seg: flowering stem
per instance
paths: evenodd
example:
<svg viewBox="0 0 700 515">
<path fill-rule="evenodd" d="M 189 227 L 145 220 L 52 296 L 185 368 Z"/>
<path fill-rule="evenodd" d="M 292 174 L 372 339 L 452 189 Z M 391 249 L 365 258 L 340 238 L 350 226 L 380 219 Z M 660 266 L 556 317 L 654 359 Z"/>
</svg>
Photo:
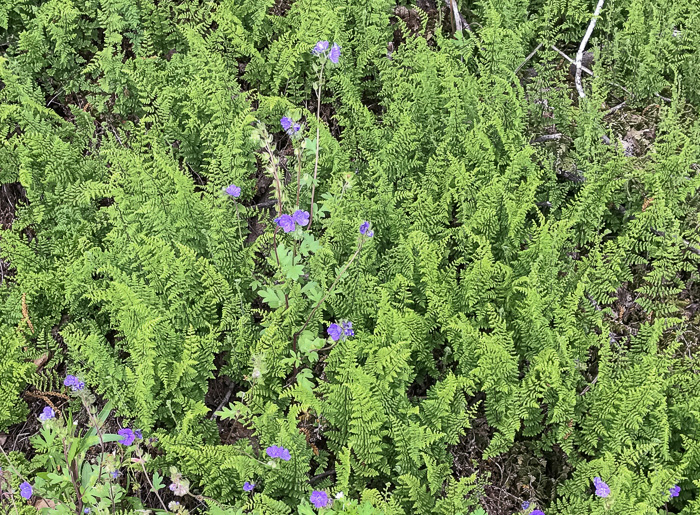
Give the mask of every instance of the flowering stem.
<svg viewBox="0 0 700 515">
<path fill-rule="evenodd" d="M 282 196 L 283 192 L 277 166 L 274 160 L 274 155 L 266 139 L 265 141 L 264 147 L 269 156 L 270 164 L 270 168 L 276 185 L 275 187 L 277 195 L 277 216 L 280 217 L 282 213 Z M 281 267 L 277 249 L 276 236 L 278 229 L 277 223 L 275 225 L 273 235 L 273 247 L 278 267 Z M 287 310 L 289 307 L 288 298 L 288 294 L 285 292 L 285 306 Z"/>
<path fill-rule="evenodd" d="M 0 444 L 0 449 L 5 457 L 7 462 L 12 469 L 17 477 L 21 479 L 25 479 L 17 470 L 2 446 Z M 15 513 L 19 513 L 16 505 L 14 501 L 14 496 L 10 495 L 9 497 L 15 510 Z M 0 491 L 2 490 L 1 486 L 2 480 L 0 476 Z M 7 481 L 8 487 L 12 488 L 8 480 Z"/>
<path fill-rule="evenodd" d="M 151 481 L 145 468 L 144 463 L 140 456 L 139 457 L 138 461 L 144 473 L 146 479 L 151 488 L 151 489 L 155 494 L 164 510 L 167 512 L 168 511 L 167 507 L 160 496 L 157 491 L 154 487 Z"/>
<path fill-rule="evenodd" d="M 237 219 L 237 223 L 239 235 L 240 241 L 241 239 L 241 243 L 243 246 L 243 240 L 240 225 L 239 211 L 239 207 L 237 202 L 235 202 Z"/>
<path fill-rule="evenodd" d="M 312 185 L 310 208 L 310 218 L 307 226 L 307 230 L 310 229 L 313 219 L 313 211 L 315 188 L 319 160 L 320 134 L 320 114 L 321 98 L 322 86 L 323 72 L 325 64 L 325 60 L 323 59 L 319 76 L 317 95 L 318 98 L 317 103 L 317 118 L 316 123 L 317 127 L 316 134 L 315 157 L 314 170 Z"/>
<path fill-rule="evenodd" d="M 78 481 L 79 476 L 75 460 L 75 457 L 72 463 L 69 459 L 68 448 L 65 439 L 63 439 L 63 446 L 64 454 L 70 478 L 74 488 L 77 497 L 76 501 L 77 509 L 77 513 L 80 514 L 83 512 L 83 504 Z"/>
<path fill-rule="evenodd" d="M 329 289 L 317 303 L 309 315 L 301 329 L 294 334 L 293 339 L 293 348 L 296 353 L 296 345 L 298 337 L 305 329 L 317 310 L 325 300 L 330 293 L 332 293 L 337 284 L 349 266 L 359 254 L 362 248 L 364 242 L 364 238 L 361 238 L 357 249 L 348 262 L 344 266 Z"/>
<path fill-rule="evenodd" d="M 294 149 L 297 157 L 297 180 L 296 201 L 296 205 L 295 210 L 299 210 L 300 198 L 300 189 L 301 185 L 300 183 L 302 167 L 302 160 L 301 149 Z"/>
</svg>

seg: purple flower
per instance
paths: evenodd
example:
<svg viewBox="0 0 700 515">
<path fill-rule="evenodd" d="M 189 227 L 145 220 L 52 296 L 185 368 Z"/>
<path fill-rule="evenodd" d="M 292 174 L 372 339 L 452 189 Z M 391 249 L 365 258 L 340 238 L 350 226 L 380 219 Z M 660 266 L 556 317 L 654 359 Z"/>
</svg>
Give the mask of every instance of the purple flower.
<svg viewBox="0 0 700 515">
<path fill-rule="evenodd" d="M 361 234 L 366 236 L 371 238 L 374 234 L 374 232 L 369 230 L 370 225 L 370 221 L 364 221 L 360 226 L 359 230 Z"/>
<path fill-rule="evenodd" d="M 538 509 L 533 511 L 532 511 L 530 515 L 545 515 L 544 512 Z"/>
<path fill-rule="evenodd" d="M 246 481 L 243 486 L 243 490 L 247 492 L 249 492 L 253 490 L 256 484 Z"/>
<path fill-rule="evenodd" d="M 338 64 L 339 59 L 341 54 L 341 50 L 339 45 L 336 43 L 334 43 L 328 55 L 329 60 L 335 64 Z"/>
<path fill-rule="evenodd" d="M 39 418 L 40 421 L 44 422 L 55 417 L 55 413 L 53 409 L 49 406 L 45 406 Z"/>
<path fill-rule="evenodd" d="M 595 495 L 604 498 L 608 497 L 610 494 L 610 489 L 608 485 L 603 481 L 602 481 L 600 477 L 595 477 L 593 480 L 596 489 L 595 491 Z"/>
<path fill-rule="evenodd" d="M 314 490 L 310 496 L 310 501 L 316 508 L 320 508 L 328 506 L 329 502 L 329 498 L 326 492 L 322 491 Z"/>
<path fill-rule="evenodd" d="M 114 471 L 110 473 L 110 474 L 113 479 L 117 479 L 120 475 L 120 472 L 117 470 Z"/>
<path fill-rule="evenodd" d="M 279 458 L 285 461 L 290 461 L 291 457 L 289 450 L 283 447 L 274 445 L 276 446 L 271 446 L 266 448 L 266 452 L 270 458 Z"/>
<path fill-rule="evenodd" d="M 178 487 L 177 486 L 175 483 L 171 483 L 171 485 L 169 485 L 169 489 L 172 491 L 176 491 L 174 490 Z"/>
<path fill-rule="evenodd" d="M 25 481 L 19 485 L 21 496 L 25 499 L 29 499 L 32 497 L 33 491 L 32 485 Z"/>
<path fill-rule="evenodd" d="M 71 375 L 67 375 L 64 381 L 64 385 L 66 386 L 70 386 L 74 391 L 82 390 L 85 386 L 83 382 L 79 381 L 79 379 L 75 376 Z"/>
<path fill-rule="evenodd" d="M 675 485 L 669 489 L 671 498 L 678 497 L 681 489 L 680 486 L 676 485 Z"/>
<path fill-rule="evenodd" d="M 355 334 L 352 328 L 352 322 L 348 321 L 344 321 L 340 323 L 342 328 L 345 336 L 354 336 Z"/>
<path fill-rule="evenodd" d="M 329 45 L 329 41 L 318 41 L 312 50 L 312 54 L 318 55 L 326 51 Z"/>
<path fill-rule="evenodd" d="M 136 438 L 140 439 L 144 439 L 143 438 L 141 430 L 137 429 L 133 431 Z"/>
<path fill-rule="evenodd" d="M 292 216 L 292 217 L 294 221 L 295 222 L 301 226 L 308 224 L 309 220 L 309 216 L 310 216 L 308 212 L 303 210 L 296 210 Z"/>
<path fill-rule="evenodd" d="M 294 219 L 289 214 L 284 214 L 279 217 L 273 220 L 283 229 L 285 233 L 293 232 L 295 228 L 295 224 Z"/>
<path fill-rule="evenodd" d="M 235 185 L 236 184 L 231 184 L 225 189 L 226 193 L 235 198 L 239 197 L 241 193 L 241 188 Z"/>
<path fill-rule="evenodd" d="M 280 122 L 283 128 L 287 134 L 291 136 L 300 130 L 301 126 L 299 123 L 295 123 L 291 118 L 285 116 L 285 117 L 281 118 Z"/>
<path fill-rule="evenodd" d="M 92 511 L 91 510 L 90 508 L 85 508 L 83 511 L 83 513 L 87 515 L 88 514 Z"/>
<path fill-rule="evenodd" d="M 526 501 L 522 503 L 522 510 L 527 510 L 529 508 L 530 504 L 528 501 Z"/>
<path fill-rule="evenodd" d="M 335 323 L 333 323 L 328 327 L 327 331 L 329 335 L 333 341 L 338 341 L 338 340 L 342 335 L 343 331 L 339 325 Z"/>
<path fill-rule="evenodd" d="M 118 442 L 126 446 L 131 445 L 135 439 L 135 435 L 131 428 L 125 428 L 120 430 L 116 433 L 124 438 L 120 439 L 122 440 L 118 440 Z"/>
</svg>

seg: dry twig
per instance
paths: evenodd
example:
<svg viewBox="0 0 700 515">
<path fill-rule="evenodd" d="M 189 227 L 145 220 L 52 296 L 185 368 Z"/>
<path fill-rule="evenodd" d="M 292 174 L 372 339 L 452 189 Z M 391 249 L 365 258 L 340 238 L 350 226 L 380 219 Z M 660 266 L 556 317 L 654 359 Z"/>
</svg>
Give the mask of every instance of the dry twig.
<svg viewBox="0 0 700 515">
<path fill-rule="evenodd" d="M 581 83 L 581 74 L 583 53 L 595 27 L 597 20 L 604 3 L 604 0 L 599 0 L 587 30 L 577 52 L 575 63 L 576 67 L 576 72 L 575 81 L 577 89 L 581 98 L 586 97 Z"/>
</svg>

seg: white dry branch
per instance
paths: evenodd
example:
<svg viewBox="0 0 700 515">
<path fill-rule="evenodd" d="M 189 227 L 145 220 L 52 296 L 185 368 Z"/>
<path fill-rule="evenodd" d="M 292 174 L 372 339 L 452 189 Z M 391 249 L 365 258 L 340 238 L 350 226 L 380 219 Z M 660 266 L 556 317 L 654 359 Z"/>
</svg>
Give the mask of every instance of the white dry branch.
<svg viewBox="0 0 700 515">
<path fill-rule="evenodd" d="M 599 0 L 587 30 L 577 52 L 575 63 L 576 68 L 575 83 L 580 97 L 586 97 L 581 82 L 581 73 L 583 53 L 588 41 L 590 38 L 594 29 L 599 15 L 604 3 L 604 0 Z"/>
</svg>

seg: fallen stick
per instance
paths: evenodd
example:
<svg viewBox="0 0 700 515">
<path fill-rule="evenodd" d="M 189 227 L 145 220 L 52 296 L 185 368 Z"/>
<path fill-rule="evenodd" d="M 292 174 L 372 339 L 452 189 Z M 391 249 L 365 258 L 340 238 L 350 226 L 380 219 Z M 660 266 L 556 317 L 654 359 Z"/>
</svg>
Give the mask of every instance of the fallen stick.
<svg viewBox="0 0 700 515">
<path fill-rule="evenodd" d="M 597 20 L 604 3 L 604 0 L 599 0 L 587 30 L 577 52 L 575 64 L 576 68 L 575 83 L 578 91 L 581 98 L 585 97 L 585 93 L 582 86 L 581 79 L 581 74 L 583 53 L 595 27 Z"/>
<path fill-rule="evenodd" d="M 572 64 L 575 64 L 575 61 L 554 45 L 553 44 L 551 48 L 557 52 L 568 61 Z M 628 89 L 621 85 L 617 83 L 609 81 L 606 81 L 607 83 L 615 86 L 620 88 L 628 94 L 633 95 Z M 586 67 L 581 64 L 581 70 L 585 72 L 594 77 L 597 76 L 593 72 Z"/>
<path fill-rule="evenodd" d="M 516 69 L 513 73 L 516 73 L 533 57 L 542 46 L 541 42 L 525 59 Z"/>
</svg>

